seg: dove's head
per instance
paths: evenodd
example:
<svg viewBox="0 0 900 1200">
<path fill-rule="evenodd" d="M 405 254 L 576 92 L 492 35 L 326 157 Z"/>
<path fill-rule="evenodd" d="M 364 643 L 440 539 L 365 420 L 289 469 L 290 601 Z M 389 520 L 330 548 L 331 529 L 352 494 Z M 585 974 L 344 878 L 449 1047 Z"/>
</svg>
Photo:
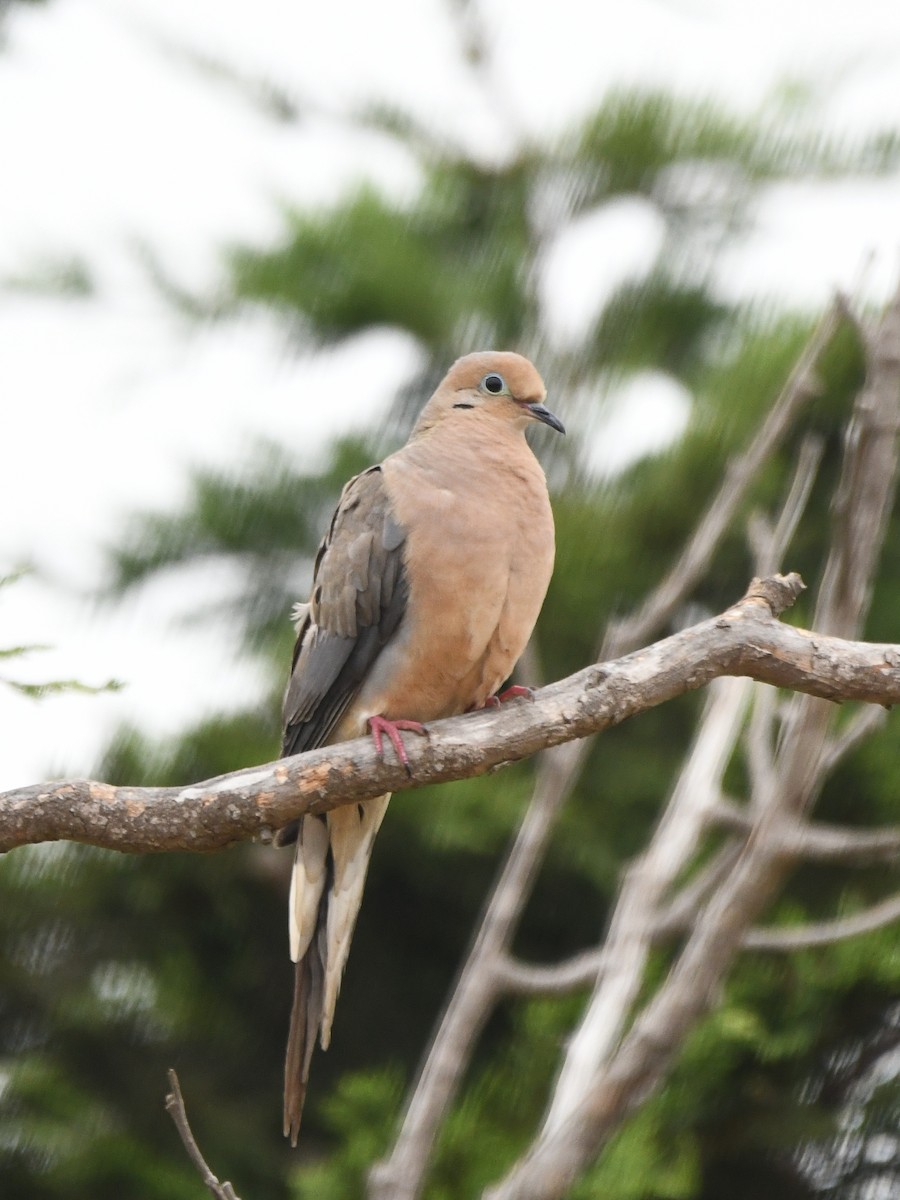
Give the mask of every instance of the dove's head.
<svg viewBox="0 0 900 1200">
<path fill-rule="evenodd" d="M 523 429 L 533 421 L 539 421 L 562 433 L 566 431 L 563 424 L 545 405 L 546 389 L 537 370 L 529 360 L 515 353 L 489 351 L 470 354 L 456 361 L 423 410 L 417 426 L 418 432 L 451 418 L 457 421 L 466 420 L 469 414 L 498 421 L 508 426 Z"/>
</svg>

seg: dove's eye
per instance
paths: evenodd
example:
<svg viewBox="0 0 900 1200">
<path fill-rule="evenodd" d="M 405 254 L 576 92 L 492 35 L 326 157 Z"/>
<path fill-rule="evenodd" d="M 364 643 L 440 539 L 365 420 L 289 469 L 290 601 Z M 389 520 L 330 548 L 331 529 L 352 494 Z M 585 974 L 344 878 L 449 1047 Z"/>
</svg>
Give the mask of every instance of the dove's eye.
<svg viewBox="0 0 900 1200">
<path fill-rule="evenodd" d="M 501 375 L 494 373 L 490 373 L 484 377 L 480 384 L 481 388 L 491 394 L 496 395 L 507 390 L 506 383 Z"/>
</svg>

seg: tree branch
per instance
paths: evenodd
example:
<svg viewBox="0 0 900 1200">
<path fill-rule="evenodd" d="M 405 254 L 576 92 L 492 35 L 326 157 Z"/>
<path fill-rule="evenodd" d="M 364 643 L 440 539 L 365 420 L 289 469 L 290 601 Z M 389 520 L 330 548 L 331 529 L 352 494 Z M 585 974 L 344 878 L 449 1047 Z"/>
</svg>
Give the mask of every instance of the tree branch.
<svg viewBox="0 0 900 1200">
<path fill-rule="evenodd" d="M 890 863 L 900 859 L 900 827 L 861 830 L 846 826 L 832 825 L 804 820 L 785 820 L 778 830 L 773 832 L 773 840 L 785 855 L 806 860 L 866 866 L 878 862 Z M 710 811 L 710 819 L 721 827 L 749 836 L 756 824 L 753 814 L 735 804 L 719 801 Z"/>
<path fill-rule="evenodd" d="M 399 763 L 379 760 L 369 739 L 359 739 L 183 787 L 117 787 L 87 780 L 40 784 L 0 794 L 0 852 L 25 844 L 64 839 L 130 852 L 214 851 L 248 838 L 269 838 L 272 832 L 305 812 L 318 812 L 409 787 L 480 775 L 524 758 L 541 749 L 598 732 L 724 675 L 746 676 L 835 701 L 855 699 L 887 706 L 900 702 L 900 646 L 845 641 L 786 626 L 775 620 L 770 606 L 784 591 L 784 577 L 754 582 L 744 598 L 722 614 L 614 662 L 592 666 L 539 691 L 532 700 L 433 723 L 426 739 L 409 739 L 410 778 Z"/>
<path fill-rule="evenodd" d="M 883 727 L 887 719 L 887 714 L 883 709 L 868 707 L 857 711 L 841 730 L 826 746 L 823 758 L 823 768 L 828 775 L 865 740 L 874 732 Z"/>
<path fill-rule="evenodd" d="M 400 1133 L 390 1157 L 375 1164 L 370 1171 L 368 1194 L 375 1200 L 410 1200 L 419 1195 L 430 1155 L 441 1120 L 459 1086 L 472 1049 L 489 1016 L 502 984 L 502 965 L 526 896 L 531 886 L 559 810 L 565 800 L 584 745 L 573 741 L 542 755 L 533 796 L 489 900 L 473 944 L 412 1091 Z"/>
<path fill-rule="evenodd" d="M 596 985 L 604 970 L 605 953 L 603 948 L 593 948 L 554 964 L 530 964 L 504 956 L 497 964 L 498 985 L 507 993 L 517 995 L 561 996 Z M 825 922 L 786 928 L 754 928 L 745 933 L 742 943 L 744 948 L 762 951 L 790 951 L 829 944 L 854 937 L 900 920 L 900 894 L 852 916 Z M 652 928 L 652 942 L 658 944 L 690 929 L 699 912 L 699 901 L 737 860 L 738 847 L 729 845 L 721 858 L 712 861 L 708 875 L 704 872 L 689 900 L 686 894 L 683 902 L 675 902 Z M 860 847 L 845 846 L 846 855 L 835 856 L 834 861 L 857 861 L 852 850 L 857 849 L 860 861 L 870 862 L 882 857 L 890 862 L 900 858 L 900 832 L 885 834 L 860 835 Z M 878 844 L 869 856 L 862 848 L 866 841 Z"/>
<path fill-rule="evenodd" d="M 524 995 L 560 996 L 596 984 L 603 967 L 603 950 L 594 948 L 554 964 L 529 964 L 505 955 L 498 961 L 495 968 L 498 984 L 507 994 Z"/>
<path fill-rule="evenodd" d="M 817 435 L 807 434 L 802 440 L 790 488 L 777 521 L 773 527 L 760 512 L 752 514 L 748 530 L 749 538 L 754 554 L 755 569 L 758 574 L 765 575 L 778 571 L 782 556 L 793 541 L 793 537 L 806 508 L 824 450 L 824 439 Z"/>
<path fill-rule="evenodd" d="M 654 927 L 654 941 L 659 942 L 674 934 L 691 928 L 702 908 L 709 898 L 728 876 L 740 858 L 742 843 L 734 838 L 721 847 L 711 860 L 679 889 L 666 907 L 660 912 Z M 705 814 L 708 820 L 709 811 Z"/>
<path fill-rule="evenodd" d="M 189 1157 L 197 1169 L 205 1185 L 211 1194 L 219 1200 L 239 1200 L 230 1182 L 221 1183 L 208 1166 L 194 1138 L 188 1119 L 178 1077 L 173 1068 L 168 1071 L 170 1090 L 165 1099 L 165 1109 L 171 1115 Z"/>
<path fill-rule="evenodd" d="M 785 852 L 795 857 L 814 861 L 865 866 L 875 863 L 892 863 L 900 861 L 900 827 L 866 830 L 803 821 L 786 827 L 781 835 Z"/>
<path fill-rule="evenodd" d="M 895 895 L 852 916 L 824 922 L 793 927 L 751 929 L 744 937 L 743 944 L 746 948 L 761 951 L 789 952 L 807 948 L 828 945 L 878 929 L 900 920 L 900 895 Z"/>
<path fill-rule="evenodd" d="M 749 699 L 749 685 L 746 681 L 720 680 L 709 690 L 696 738 L 647 849 L 630 865 L 624 877 L 603 948 L 603 967 L 588 1007 L 569 1043 L 545 1122 L 547 1135 L 563 1127 L 581 1102 L 599 1068 L 615 1051 L 642 985 L 644 973 L 664 898 L 695 854 L 707 824 L 707 811 L 714 797 L 719 795 L 722 775 L 733 752 Z"/>
<path fill-rule="evenodd" d="M 824 922 L 784 928 L 764 927 L 751 929 L 742 937 L 743 948 L 759 951 L 787 952 L 830 944 L 869 932 L 900 920 L 900 894 L 849 917 Z M 604 950 L 594 948 L 554 964 L 530 964 L 504 956 L 497 965 L 498 984 L 507 994 L 520 995 L 561 996 L 596 985 L 604 969 Z M 698 911 L 689 912 L 685 908 L 666 913 L 651 931 L 654 945 L 665 941 L 689 928 Z M 893 843 L 891 859 L 900 857 L 900 838 Z"/>
</svg>

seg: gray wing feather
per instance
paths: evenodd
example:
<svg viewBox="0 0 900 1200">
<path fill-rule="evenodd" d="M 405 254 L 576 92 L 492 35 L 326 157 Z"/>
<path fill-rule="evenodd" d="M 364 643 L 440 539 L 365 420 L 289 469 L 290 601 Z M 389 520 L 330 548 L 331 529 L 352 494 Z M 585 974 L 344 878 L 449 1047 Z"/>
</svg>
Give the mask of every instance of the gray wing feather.
<svg viewBox="0 0 900 1200">
<path fill-rule="evenodd" d="M 371 468 L 348 483 L 317 556 L 309 610 L 298 632 L 293 668 L 284 703 L 283 755 L 295 754 L 324 744 L 370 671 L 381 650 L 397 630 L 407 607 L 408 587 L 403 559 L 406 531 L 394 518 L 380 467 Z"/>
</svg>

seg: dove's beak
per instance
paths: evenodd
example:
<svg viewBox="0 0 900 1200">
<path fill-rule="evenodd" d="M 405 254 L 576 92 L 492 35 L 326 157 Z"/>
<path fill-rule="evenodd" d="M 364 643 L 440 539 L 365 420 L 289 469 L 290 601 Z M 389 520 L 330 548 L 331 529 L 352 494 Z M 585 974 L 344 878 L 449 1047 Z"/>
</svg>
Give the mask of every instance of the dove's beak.
<svg viewBox="0 0 900 1200">
<path fill-rule="evenodd" d="M 542 404 L 532 403 L 524 406 L 533 418 L 547 425 L 560 433 L 565 434 L 566 431 L 563 422 Z"/>
</svg>

